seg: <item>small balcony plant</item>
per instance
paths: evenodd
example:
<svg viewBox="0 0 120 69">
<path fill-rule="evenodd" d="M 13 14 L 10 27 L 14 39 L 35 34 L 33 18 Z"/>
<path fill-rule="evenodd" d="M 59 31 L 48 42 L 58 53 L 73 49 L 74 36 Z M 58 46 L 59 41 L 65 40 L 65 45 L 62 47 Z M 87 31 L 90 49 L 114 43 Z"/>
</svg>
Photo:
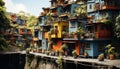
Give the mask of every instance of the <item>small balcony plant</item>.
<svg viewBox="0 0 120 69">
<path fill-rule="evenodd" d="M 78 27 L 75 33 L 77 34 L 77 37 L 82 39 L 83 38 L 84 38 L 85 31 L 81 26 L 79 27 Z"/>
<path fill-rule="evenodd" d="M 115 59 L 116 54 L 116 50 L 115 47 L 114 47 L 110 44 L 108 44 L 105 48 L 107 49 L 105 51 L 107 55 L 107 59 L 108 58 L 111 60 Z"/>
<path fill-rule="evenodd" d="M 72 53 L 73 57 L 76 58 L 77 58 L 77 55 L 76 50 L 73 50 Z"/>
<path fill-rule="evenodd" d="M 67 44 L 63 44 L 61 48 L 63 51 L 65 56 L 67 56 L 68 47 Z"/>
<path fill-rule="evenodd" d="M 98 57 L 99 62 L 100 61 L 104 61 L 104 54 L 102 52 Z"/>
</svg>

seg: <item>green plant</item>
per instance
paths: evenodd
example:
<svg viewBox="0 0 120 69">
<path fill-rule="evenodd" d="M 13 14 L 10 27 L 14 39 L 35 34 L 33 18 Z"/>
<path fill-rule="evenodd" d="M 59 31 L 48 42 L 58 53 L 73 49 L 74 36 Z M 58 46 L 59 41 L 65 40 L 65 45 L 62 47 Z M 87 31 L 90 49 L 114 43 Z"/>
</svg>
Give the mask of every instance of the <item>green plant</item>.
<svg viewBox="0 0 120 69">
<path fill-rule="evenodd" d="M 86 33 L 84 29 L 80 26 L 79 26 L 76 31 L 75 33 L 78 35 L 82 35 Z"/>
<path fill-rule="evenodd" d="M 30 48 L 27 48 L 26 50 L 26 54 L 29 54 L 30 50 Z"/>
<path fill-rule="evenodd" d="M 105 52 L 106 52 L 108 58 L 110 58 L 110 56 L 111 56 L 115 57 L 117 52 L 116 51 L 115 47 L 114 47 L 110 44 L 109 44 L 104 48 L 106 48 Z"/>
<path fill-rule="evenodd" d="M 112 47 L 111 44 L 108 44 L 105 48 L 107 49 L 105 51 L 107 55 L 114 54 L 115 54 L 115 47 Z"/>
<path fill-rule="evenodd" d="M 59 56 L 59 52 L 61 51 L 57 50 L 55 52 L 56 57 L 57 56 Z"/>
<path fill-rule="evenodd" d="M 42 51 L 42 47 L 39 47 L 38 49 L 38 53 L 41 53 Z"/>
<path fill-rule="evenodd" d="M 67 34 L 67 32 L 63 31 L 62 32 L 62 37 L 64 38 Z"/>
<path fill-rule="evenodd" d="M 84 55 L 85 58 L 89 57 L 88 56 L 88 52 L 85 50 L 83 55 Z"/>
<path fill-rule="evenodd" d="M 76 50 L 73 50 L 72 53 L 73 57 L 76 58 L 77 56 Z"/>
<path fill-rule="evenodd" d="M 46 53 L 48 56 L 51 52 L 52 51 L 46 51 Z"/>
<path fill-rule="evenodd" d="M 69 50 L 68 49 L 68 48 L 67 44 L 63 44 L 62 46 L 62 50 L 65 51 Z"/>
<path fill-rule="evenodd" d="M 62 63 L 63 57 L 61 56 L 60 55 L 56 61 L 57 65 L 58 63 L 58 68 L 61 69 L 63 69 L 63 64 Z"/>
<path fill-rule="evenodd" d="M 104 54 L 102 52 L 98 57 L 99 61 L 104 61 Z"/>
</svg>

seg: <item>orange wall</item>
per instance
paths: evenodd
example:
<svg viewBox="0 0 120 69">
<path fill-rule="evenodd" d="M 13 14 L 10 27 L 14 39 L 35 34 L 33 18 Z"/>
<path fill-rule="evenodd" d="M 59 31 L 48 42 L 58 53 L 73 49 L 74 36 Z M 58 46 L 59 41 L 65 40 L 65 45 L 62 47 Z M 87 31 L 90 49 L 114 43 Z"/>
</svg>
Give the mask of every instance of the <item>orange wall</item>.
<svg viewBox="0 0 120 69">
<path fill-rule="evenodd" d="M 75 47 L 77 55 L 80 55 L 80 42 L 78 40 L 77 43 Z"/>
<path fill-rule="evenodd" d="M 24 34 L 24 30 L 23 32 L 21 28 L 20 30 L 20 34 Z"/>
<path fill-rule="evenodd" d="M 45 32 L 45 38 L 48 38 L 48 32 Z"/>
<path fill-rule="evenodd" d="M 105 26 L 103 25 L 97 25 L 97 32 L 95 32 L 96 39 L 97 38 L 109 38 L 111 35 L 110 30 L 107 30 Z M 99 29 L 102 27 L 104 27 L 104 30 Z"/>
<path fill-rule="evenodd" d="M 55 44 L 53 47 L 54 52 L 55 51 L 57 50 L 61 51 L 62 41 L 61 39 L 56 40 L 58 41 L 56 46 Z M 75 49 L 77 53 L 77 55 L 80 55 L 80 42 L 79 41 L 75 42 L 77 43 L 75 47 Z"/>
<path fill-rule="evenodd" d="M 58 44 L 53 46 L 53 50 L 61 50 L 62 42 L 62 40 L 60 39 L 56 40 L 59 42 L 56 43 Z"/>
</svg>

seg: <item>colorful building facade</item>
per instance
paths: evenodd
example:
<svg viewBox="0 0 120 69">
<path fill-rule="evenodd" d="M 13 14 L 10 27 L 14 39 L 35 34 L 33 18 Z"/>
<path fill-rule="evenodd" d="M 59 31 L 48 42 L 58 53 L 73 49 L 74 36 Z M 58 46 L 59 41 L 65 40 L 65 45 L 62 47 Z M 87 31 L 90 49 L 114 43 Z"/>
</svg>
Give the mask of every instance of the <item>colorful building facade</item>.
<svg viewBox="0 0 120 69">
<path fill-rule="evenodd" d="M 39 17 L 39 22 L 40 30 L 39 32 L 40 36 L 38 36 L 39 40 L 40 40 L 43 42 L 44 46 L 43 46 L 45 50 L 48 50 L 49 44 L 49 42 L 52 42 L 52 48 L 54 51 L 59 50 L 61 50 L 61 48 L 63 44 L 67 44 L 68 48 L 68 51 L 69 55 L 72 55 L 72 51 L 75 49 L 78 55 L 83 55 L 84 52 L 87 52 L 89 57 L 97 57 L 99 54 L 104 52 L 104 46 L 105 46 L 111 42 L 112 34 L 111 25 L 112 24 L 114 24 L 113 21 L 114 23 L 116 17 L 119 13 L 120 9 L 120 1 L 106 0 L 94 0 L 84 1 L 75 0 L 77 1 L 65 0 L 51 0 L 51 6 L 48 8 L 43 8 L 43 11 Z M 84 9 L 83 7 L 84 5 Z M 110 22 L 111 24 L 109 24 Z"/>
<path fill-rule="evenodd" d="M 21 16 L 17 16 L 16 14 L 12 13 L 11 13 L 8 15 L 11 21 L 10 25 L 11 27 L 9 30 L 9 34 L 11 34 L 7 36 L 10 37 L 11 45 L 12 43 L 14 47 L 14 45 L 18 46 L 21 46 L 22 49 L 24 49 L 30 46 L 30 44 L 32 41 L 32 33 L 31 29 L 27 29 L 26 24 L 27 26 L 27 23 L 25 19 L 21 18 Z"/>
</svg>

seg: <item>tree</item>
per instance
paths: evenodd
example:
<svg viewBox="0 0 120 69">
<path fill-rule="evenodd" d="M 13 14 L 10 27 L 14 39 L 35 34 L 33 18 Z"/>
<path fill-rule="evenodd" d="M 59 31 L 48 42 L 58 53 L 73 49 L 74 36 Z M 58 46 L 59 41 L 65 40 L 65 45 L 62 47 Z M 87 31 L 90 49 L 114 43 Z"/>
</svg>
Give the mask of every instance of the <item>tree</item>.
<svg viewBox="0 0 120 69">
<path fill-rule="evenodd" d="M 10 25 L 9 24 L 9 19 L 7 17 L 6 12 L 6 8 L 4 7 L 5 3 L 4 4 L 3 0 L 0 0 L 0 49 L 1 51 L 3 47 L 7 47 L 8 46 L 7 41 L 8 40 L 4 38 L 4 34 L 1 33 L 4 32 L 8 29 L 9 29 Z"/>
<path fill-rule="evenodd" d="M 34 27 L 34 25 L 38 23 L 38 21 L 37 17 L 33 16 L 29 16 L 27 19 L 27 27 L 30 28 Z"/>
<path fill-rule="evenodd" d="M 0 1 L 0 28 L 5 28 L 9 27 L 8 23 L 9 25 L 9 19 L 7 18 L 6 11 L 5 6 L 4 8 L 5 3 L 1 0 Z"/>
<path fill-rule="evenodd" d="M 117 38 L 120 38 L 120 13 L 116 18 L 115 30 L 115 34 Z"/>
<path fill-rule="evenodd" d="M 82 18 L 87 17 L 87 6 L 85 5 L 81 5 L 75 9 L 75 13 L 77 13 L 75 15 L 80 17 L 84 17 Z"/>
<path fill-rule="evenodd" d="M 21 11 L 16 15 L 19 16 L 23 19 L 27 20 L 27 28 L 34 30 L 32 29 L 34 29 L 34 25 L 38 23 L 38 21 L 37 17 L 34 16 L 29 14 L 30 13 L 26 13 L 23 11 Z"/>
</svg>

